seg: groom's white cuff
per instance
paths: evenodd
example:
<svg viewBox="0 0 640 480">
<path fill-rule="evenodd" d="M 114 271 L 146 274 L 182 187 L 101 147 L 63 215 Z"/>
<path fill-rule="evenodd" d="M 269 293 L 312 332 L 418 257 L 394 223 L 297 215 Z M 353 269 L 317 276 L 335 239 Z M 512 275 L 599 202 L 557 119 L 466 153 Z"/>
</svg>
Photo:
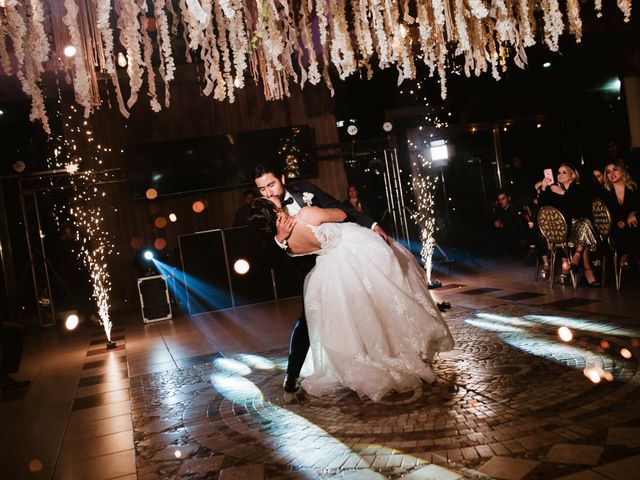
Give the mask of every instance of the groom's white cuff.
<svg viewBox="0 0 640 480">
<path fill-rule="evenodd" d="M 288 245 L 286 240 L 285 239 L 284 243 L 279 242 L 275 236 L 274 239 L 275 242 L 281 249 L 286 251 L 288 249 Z"/>
<path fill-rule="evenodd" d="M 371 226 L 370 228 L 373 230 L 378 224 L 378 222 L 374 222 Z"/>
</svg>

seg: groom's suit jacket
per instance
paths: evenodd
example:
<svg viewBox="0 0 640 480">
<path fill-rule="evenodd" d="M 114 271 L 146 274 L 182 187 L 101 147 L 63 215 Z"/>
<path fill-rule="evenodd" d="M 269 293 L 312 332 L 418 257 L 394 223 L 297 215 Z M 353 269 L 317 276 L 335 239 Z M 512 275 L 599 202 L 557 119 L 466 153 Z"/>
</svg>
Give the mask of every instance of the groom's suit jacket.
<svg viewBox="0 0 640 480">
<path fill-rule="evenodd" d="M 337 208 L 343 210 L 348 216 L 347 221 L 355 222 L 364 227 L 369 228 L 374 224 L 374 220 L 368 216 L 358 211 L 351 205 L 345 205 L 318 187 L 308 182 L 298 182 L 284 187 L 302 208 L 308 204 L 304 201 L 305 193 L 313 195 L 308 205 L 323 208 Z"/>
<path fill-rule="evenodd" d="M 337 208 L 343 210 L 347 215 L 346 221 L 354 222 L 366 228 L 370 228 L 375 223 L 373 219 L 368 216 L 357 211 L 351 204 L 347 205 L 343 204 L 327 193 L 318 187 L 308 182 L 297 182 L 290 184 L 286 184 L 285 188 L 302 208 L 308 205 L 323 208 Z M 271 261 L 272 265 L 285 261 L 292 261 L 301 274 L 301 281 L 306 275 L 314 267 L 316 255 L 308 255 L 293 257 L 289 257 L 276 243 L 272 237 L 266 246 L 267 254 Z M 310 198 L 310 202 L 304 202 L 305 198 Z"/>
</svg>

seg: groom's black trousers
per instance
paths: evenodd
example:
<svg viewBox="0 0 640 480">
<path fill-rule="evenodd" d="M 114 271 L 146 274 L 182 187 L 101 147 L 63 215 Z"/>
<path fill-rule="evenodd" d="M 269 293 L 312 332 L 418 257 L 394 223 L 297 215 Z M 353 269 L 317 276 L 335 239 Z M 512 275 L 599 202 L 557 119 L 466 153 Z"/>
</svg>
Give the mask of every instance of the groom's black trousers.
<svg viewBox="0 0 640 480">
<path fill-rule="evenodd" d="M 287 369 L 287 375 L 293 378 L 297 378 L 299 375 L 310 346 L 308 330 L 304 308 L 304 305 L 302 312 L 296 323 L 291 336 Z"/>
<path fill-rule="evenodd" d="M 301 370 L 310 346 L 310 343 L 306 318 L 304 304 L 304 293 L 303 295 L 303 306 L 302 311 L 296 323 L 291 336 L 287 369 L 287 373 L 289 377 L 296 378 L 299 376 Z M 316 255 L 305 255 L 307 256 L 293 257 L 292 259 L 297 271 L 299 277 L 299 281 L 303 283 L 306 276 L 315 265 Z"/>
</svg>

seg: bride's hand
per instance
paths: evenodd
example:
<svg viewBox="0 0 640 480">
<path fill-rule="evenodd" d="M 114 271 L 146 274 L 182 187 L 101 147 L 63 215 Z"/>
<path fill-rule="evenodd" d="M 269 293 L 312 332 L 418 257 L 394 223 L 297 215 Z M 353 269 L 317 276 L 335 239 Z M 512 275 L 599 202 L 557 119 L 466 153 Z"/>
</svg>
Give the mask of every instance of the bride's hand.
<svg viewBox="0 0 640 480">
<path fill-rule="evenodd" d="M 276 240 L 280 243 L 284 243 L 285 240 L 288 240 L 297 222 L 297 217 L 290 216 L 283 212 L 278 212 L 276 222 Z"/>
<path fill-rule="evenodd" d="M 387 235 L 382 228 L 378 225 L 376 225 L 373 229 L 373 231 L 377 233 L 388 245 L 389 243 L 389 239 Z"/>
</svg>

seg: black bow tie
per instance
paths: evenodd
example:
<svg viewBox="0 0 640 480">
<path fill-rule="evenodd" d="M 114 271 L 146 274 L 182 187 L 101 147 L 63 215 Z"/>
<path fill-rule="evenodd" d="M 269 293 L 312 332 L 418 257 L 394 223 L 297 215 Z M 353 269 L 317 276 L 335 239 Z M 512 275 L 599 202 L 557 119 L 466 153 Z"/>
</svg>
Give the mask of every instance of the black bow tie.
<svg viewBox="0 0 640 480">
<path fill-rule="evenodd" d="M 295 203 L 294 202 L 294 200 L 292 196 L 291 196 L 286 199 L 283 200 L 282 205 L 284 206 Z"/>
</svg>

